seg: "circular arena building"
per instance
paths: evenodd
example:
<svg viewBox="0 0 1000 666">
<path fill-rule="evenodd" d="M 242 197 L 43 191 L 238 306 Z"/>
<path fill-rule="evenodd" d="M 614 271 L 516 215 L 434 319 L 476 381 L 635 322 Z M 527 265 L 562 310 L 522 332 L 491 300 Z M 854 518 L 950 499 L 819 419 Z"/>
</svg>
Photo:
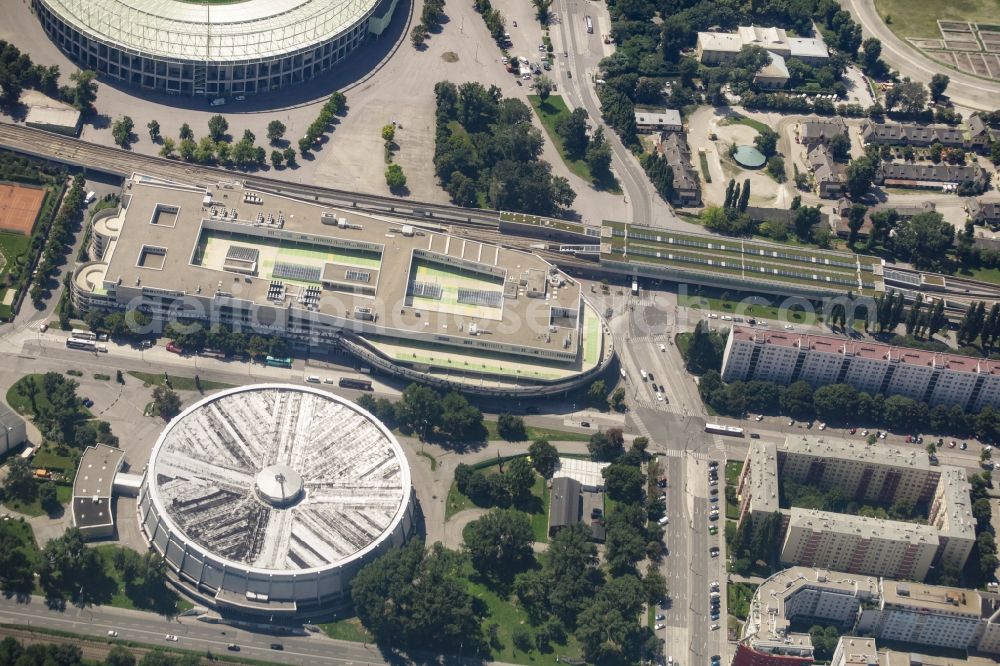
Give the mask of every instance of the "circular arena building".
<svg viewBox="0 0 1000 666">
<path fill-rule="evenodd" d="M 222 4 L 190 2 L 186 0 L 32 0 L 34 10 L 51 39 L 83 68 L 95 70 L 104 78 L 121 81 L 141 88 L 184 95 L 204 95 L 215 98 L 255 94 L 275 90 L 312 79 L 332 67 L 363 42 L 369 33 L 380 34 L 390 22 L 397 0 L 387 0 L 383 16 L 374 15 L 381 0 L 245 0 Z"/>
<path fill-rule="evenodd" d="M 138 511 L 142 531 L 192 596 L 224 613 L 278 617 L 317 615 L 349 593 L 350 582 L 359 569 L 390 548 L 404 543 L 414 522 L 410 470 L 399 442 L 381 422 L 353 403 L 321 390 L 285 384 L 265 384 L 235 388 L 214 394 L 188 408 L 168 424 L 154 446 L 140 489 Z"/>
</svg>

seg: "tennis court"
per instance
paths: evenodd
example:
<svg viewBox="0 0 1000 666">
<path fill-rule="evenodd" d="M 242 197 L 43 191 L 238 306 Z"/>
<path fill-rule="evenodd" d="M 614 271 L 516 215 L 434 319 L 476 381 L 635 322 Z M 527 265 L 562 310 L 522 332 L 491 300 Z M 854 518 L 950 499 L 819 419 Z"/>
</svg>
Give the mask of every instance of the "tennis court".
<svg viewBox="0 0 1000 666">
<path fill-rule="evenodd" d="M 409 276 L 407 297 L 412 307 L 423 310 L 496 321 L 501 320 L 503 311 L 503 279 L 422 259 L 414 258 Z"/>
<path fill-rule="evenodd" d="M 329 262 L 360 268 L 380 268 L 381 260 L 377 253 L 351 249 L 323 247 L 301 243 L 284 242 L 244 235 L 204 230 L 194 259 L 194 264 L 221 271 L 231 248 L 245 248 L 257 251 L 257 276 L 266 279 L 280 279 L 286 283 L 307 285 L 318 283 L 324 265 Z M 316 279 L 306 278 L 315 275 Z"/>
<path fill-rule="evenodd" d="M 20 234 L 27 237 L 31 235 L 45 196 L 45 190 L 41 188 L 36 188 L 17 185 L 0 184 L 0 230 Z"/>
</svg>

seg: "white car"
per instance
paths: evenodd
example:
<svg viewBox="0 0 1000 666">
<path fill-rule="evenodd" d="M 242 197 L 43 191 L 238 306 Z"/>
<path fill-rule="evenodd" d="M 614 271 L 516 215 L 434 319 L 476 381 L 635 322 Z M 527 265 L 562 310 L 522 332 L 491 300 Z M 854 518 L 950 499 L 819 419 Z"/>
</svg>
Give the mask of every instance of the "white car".
<svg viewBox="0 0 1000 666">
<path fill-rule="evenodd" d="M 665 615 L 663 614 L 657 614 L 655 618 L 656 621 L 661 621 L 665 620 Z"/>
<path fill-rule="evenodd" d="M 533 76 L 529 73 L 526 73 L 521 76 L 522 80 L 530 80 L 532 77 Z"/>
<path fill-rule="evenodd" d="M 116 637 L 118 636 L 118 632 L 113 630 L 108 630 L 106 634 L 110 637 Z"/>
<path fill-rule="evenodd" d="M 716 623 L 711 626 L 712 631 L 717 630 L 721 627 L 720 626 L 718 623 Z"/>
<path fill-rule="evenodd" d="M 879 436 L 879 439 L 885 439 L 887 435 L 888 434 L 884 432 L 880 432 L 878 436 Z"/>
<path fill-rule="evenodd" d="M 764 418 L 762 414 L 760 414 L 755 417 L 755 420 L 759 422 L 763 420 L 763 418 Z"/>
<path fill-rule="evenodd" d="M 790 324 L 786 324 L 785 326 L 784 324 L 784 329 L 789 330 L 795 329 L 794 328 L 794 326 Z"/>
<path fill-rule="evenodd" d="M 173 642 L 177 642 L 179 638 L 175 635 L 171 634 L 167 634 L 164 639 L 167 641 Z"/>
<path fill-rule="evenodd" d="M 661 623 L 659 623 L 655 625 L 655 629 L 657 630 L 661 630 L 665 629 L 665 624 Z"/>
<path fill-rule="evenodd" d="M 328 377 L 323 379 L 323 383 L 328 384 L 332 384 L 334 383 L 334 379 Z"/>
<path fill-rule="evenodd" d="M 665 345 L 661 344 L 659 344 L 659 348 L 661 352 L 665 352 L 666 350 Z"/>
<path fill-rule="evenodd" d="M 658 402 L 662 402 L 664 400 L 664 396 L 663 393 L 658 392 L 657 391 L 656 396 Z"/>
<path fill-rule="evenodd" d="M 818 427 L 821 431 L 826 429 L 827 426 L 825 422 L 821 422 Z"/>
<path fill-rule="evenodd" d="M 711 319 L 718 319 L 719 317 L 717 314 L 711 313 L 707 316 Z"/>
</svg>

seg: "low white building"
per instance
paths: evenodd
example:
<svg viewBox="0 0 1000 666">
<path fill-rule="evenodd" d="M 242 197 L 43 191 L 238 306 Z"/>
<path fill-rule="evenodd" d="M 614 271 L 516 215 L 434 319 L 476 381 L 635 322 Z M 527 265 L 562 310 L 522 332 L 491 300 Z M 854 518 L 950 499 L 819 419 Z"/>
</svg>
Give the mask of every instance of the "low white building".
<svg viewBox="0 0 1000 666">
<path fill-rule="evenodd" d="M 784 28 L 751 26 L 739 26 L 734 33 L 698 32 L 696 51 L 700 62 L 707 64 L 721 64 L 732 60 L 746 46 L 757 45 L 771 53 L 784 59 L 797 58 L 808 64 L 820 65 L 829 59 L 829 51 L 819 31 L 815 30 L 816 38 L 789 38 Z"/>
<path fill-rule="evenodd" d="M 0 455 L 5 454 L 9 451 L 14 449 L 27 441 L 26 427 L 26 423 L 23 419 L 4 403 L 0 402 Z"/>
<path fill-rule="evenodd" d="M 655 132 L 659 131 L 680 132 L 683 130 L 683 125 L 681 115 L 679 111 L 674 109 L 665 109 L 662 111 L 654 111 L 635 109 L 635 120 L 638 132 Z"/>
</svg>

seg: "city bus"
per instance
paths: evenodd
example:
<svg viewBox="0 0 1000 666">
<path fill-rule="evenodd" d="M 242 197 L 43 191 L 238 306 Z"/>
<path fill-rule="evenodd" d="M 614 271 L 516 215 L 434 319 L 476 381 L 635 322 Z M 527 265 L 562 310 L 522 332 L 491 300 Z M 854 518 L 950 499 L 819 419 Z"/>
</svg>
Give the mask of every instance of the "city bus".
<svg viewBox="0 0 1000 666">
<path fill-rule="evenodd" d="M 358 389 L 361 390 L 372 390 L 372 383 L 370 380 L 366 380 L 343 377 L 339 379 L 339 387 Z"/>
<path fill-rule="evenodd" d="M 277 357 L 267 356 L 265 361 L 265 365 L 275 367 L 279 367 L 292 368 L 292 358 L 283 358 Z"/>
<path fill-rule="evenodd" d="M 716 434 L 727 435 L 739 437 L 744 437 L 744 431 L 742 427 L 728 426 L 717 424 L 707 423 L 704 428 L 705 432 Z"/>
<path fill-rule="evenodd" d="M 66 346 L 71 349 L 77 349 L 91 351 L 96 351 L 96 343 L 94 340 L 82 339 L 72 337 L 66 340 Z"/>
<path fill-rule="evenodd" d="M 72 329 L 71 334 L 71 338 L 82 340 L 97 341 L 97 335 L 90 331 L 79 329 Z"/>
<path fill-rule="evenodd" d="M 592 18 L 588 15 L 585 19 L 587 31 L 588 35 L 593 33 L 593 25 Z"/>
</svg>

